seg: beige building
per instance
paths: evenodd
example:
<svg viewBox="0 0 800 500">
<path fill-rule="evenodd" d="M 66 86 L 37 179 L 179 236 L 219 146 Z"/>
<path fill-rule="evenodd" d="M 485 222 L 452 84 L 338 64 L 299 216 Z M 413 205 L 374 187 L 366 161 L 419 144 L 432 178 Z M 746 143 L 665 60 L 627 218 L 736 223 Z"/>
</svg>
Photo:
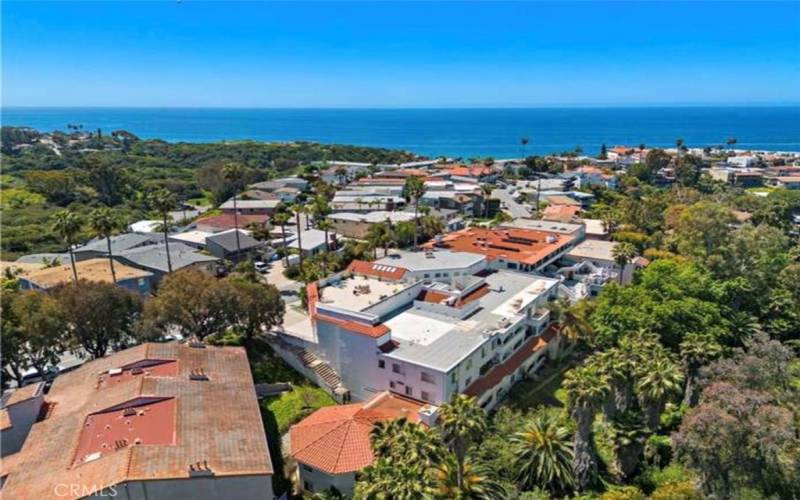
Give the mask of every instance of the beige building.
<svg viewBox="0 0 800 500">
<path fill-rule="evenodd" d="M 396 224 L 400 222 L 414 221 L 414 214 L 410 212 L 396 211 L 374 211 L 366 213 L 359 213 L 343 212 L 330 214 L 328 218 L 333 225 L 333 231 L 342 236 L 357 239 L 366 239 L 369 230 L 373 225 L 383 223 L 388 220 L 392 224 Z"/>
</svg>

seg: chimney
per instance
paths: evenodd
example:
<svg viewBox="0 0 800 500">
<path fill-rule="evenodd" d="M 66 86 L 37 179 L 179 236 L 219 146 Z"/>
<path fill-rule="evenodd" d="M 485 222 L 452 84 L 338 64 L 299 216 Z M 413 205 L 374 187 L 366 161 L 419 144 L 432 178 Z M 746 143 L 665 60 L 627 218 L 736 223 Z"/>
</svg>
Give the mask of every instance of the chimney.
<svg viewBox="0 0 800 500">
<path fill-rule="evenodd" d="M 438 418 L 439 407 L 432 405 L 427 405 L 418 410 L 418 416 L 421 422 L 431 428 L 435 426 L 437 422 Z"/>
</svg>

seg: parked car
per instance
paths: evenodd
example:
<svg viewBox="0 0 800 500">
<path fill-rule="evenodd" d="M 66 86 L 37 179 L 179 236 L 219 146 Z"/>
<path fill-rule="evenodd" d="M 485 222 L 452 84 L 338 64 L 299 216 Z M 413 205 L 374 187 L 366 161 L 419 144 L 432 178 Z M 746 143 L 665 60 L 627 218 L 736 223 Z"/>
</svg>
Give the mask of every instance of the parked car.
<svg viewBox="0 0 800 500">
<path fill-rule="evenodd" d="M 264 262 L 259 260 L 254 262 L 254 267 L 257 272 L 262 273 L 262 274 L 267 272 L 269 268 L 267 264 Z"/>
</svg>

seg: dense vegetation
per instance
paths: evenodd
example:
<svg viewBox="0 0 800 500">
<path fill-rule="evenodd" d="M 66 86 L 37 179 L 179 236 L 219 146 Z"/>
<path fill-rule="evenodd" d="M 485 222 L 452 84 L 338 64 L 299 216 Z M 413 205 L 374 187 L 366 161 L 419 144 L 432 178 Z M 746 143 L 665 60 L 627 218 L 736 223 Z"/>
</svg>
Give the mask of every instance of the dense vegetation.
<svg viewBox="0 0 800 500">
<path fill-rule="evenodd" d="M 230 162 L 244 166 L 244 182 L 254 182 L 299 172 L 298 166 L 326 160 L 384 163 L 414 160 L 411 154 L 383 149 L 301 142 L 289 143 L 267 143 L 248 141 L 207 144 L 173 143 L 157 140 L 141 140 L 129 133 L 119 130 L 106 135 L 99 131 L 91 134 L 55 132 L 47 135 L 28 129 L 2 126 L 2 185 L 3 234 L 1 250 L 6 261 L 27 253 L 64 251 L 63 242 L 51 228 L 48 218 L 55 209 L 67 207 L 76 213 L 85 215 L 99 205 L 113 207 L 124 224 L 150 217 L 149 194 L 163 188 L 174 194 L 179 203 L 220 204 L 233 194 L 234 186 L 223 174 L 222 166 Z M 87 229 L 78 239 L 91 237 Z"/>
</svg>

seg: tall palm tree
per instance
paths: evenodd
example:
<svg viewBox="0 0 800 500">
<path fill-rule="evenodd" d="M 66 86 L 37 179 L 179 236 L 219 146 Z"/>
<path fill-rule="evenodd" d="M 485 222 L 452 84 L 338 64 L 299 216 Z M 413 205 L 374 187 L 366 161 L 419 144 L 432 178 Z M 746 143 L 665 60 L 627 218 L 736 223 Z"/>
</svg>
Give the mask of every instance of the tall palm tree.
<svg viewBox="0 0 800 500">
<path fill-rule="evenodd" d="M 588 362 L 582 366 L 574 368 L 567 373 L 564 380 L 564 387 L 567 391 L 568 397 L 568 407 L 570 414 L 576 425 L 576 431 L 573 437 L 573 456 L 572 467 L 575 480 L 575 485 L 578 490 L 583 490 L 593 482 L 597 475 L 597 456 L 592 437 L 592 425 L 596 414 L 607 398 L 609 389 L 608 380 L 594 362 Z"/>
<path fill-rule="evenodd" d="M 683 388 L 683 377 L 679 366 L 664 353 L 649 357 L 641 368 L 636 386 L 636 391 L 645 412 L 645 418 L 648 428 L 654 431 L 658 430 L 660 417 L 668 400 L 675 395 L 680 394 Z"/>
<path fill-rule="evenodd" d="M 335 174 L 339 179 L 341 185 L 342 185 L 346 184 L 348 171 L 345 167 L 341 166 L 340 166 L 335 169 Z"/>
<path fill-rule="evenodd" d="M 609 381 L 612 397 L 607 400 L 603 410 L 607 420 L 612 420 L 619 414 L 627 411 L 633 402 L 633 378 L 635 370 L 635 359 L 624 350 L 619 348 L 612 348 L 597 353 L 595 357 L 598 367 Z"/>
<path fill-rule="evenodd" d="M 384 256 L 388 256 L 388 248 L 395 241 L 395 236 L 390 224 L 384 222 L 382 223 L 373 224 L 368 230 L 367 235 L 367 240 L 373 248 L 374 257 L 377 259 L 377 248 L 383 248 L 384 252 Z"/>
<path fill-rule="evenodd" d="M 457 463 L 457 483 L 459 487 L 463 487 L 464 481 L 464 466 L 467 452 L 471 444 L 476 441 L 486 432 L 487 426 L 486 415 L 483 409 L 476 404 L 475 399 L 459 393 L 453 397 L 450 402 L 441 406 L 439 416 L 439 427 L 444 441 L 455 456 Z"/>
<path fill-rule="evenodd" d="M 649 434 L 648 430 L 642 423 L 641 415 L 637 412 L 629 411 L 620 414 L 611 421 L 609 432 L 613 445 L 613 467 L 622 480 L 629 478 L 637 471 L 644 451 L 646 440 Z"/>
<path fill-rule="evenodd" d="M 113 281 L 116 285 L 117 282 L 112 251 L 111 240 L 110 238 L 119 227 L 119 221 L 114 215 L 110 208 L 106 207 L 101 207 L 92 211 L 90 215 L 90 224 L 96 235 L 106 239 L 108 256 Z"/>
<path fill-rule="evenodd" d="M 683 341 L 680 345 L 680 353 L 684 371 L 685 383 L 683 403 L 690 407 L 696 406 L 699 395 L 697 384 L 700 374 L 700 368 L 719 357 L 722 353 L 722 347 L 712 336 L 703 334 L 691 333 L 686 335 Z"/>
<path fill-rule="evenodd" d="M 233 197 L 232 197 L 234 212 L 234 224 L 237 253 L 237 257 L 241 257 L 241 250 L 239 233 L 238 218 L 237 196 L 243 182 L 245 173 L 244 169 L 240 164 L 234 163 L 228 163 L 223 168 L 223 177 L 233 186 Z"/>
<path fill-rule="evenodd" d="M 283 212 L 278 212 L 274 217 L 275 222 L 280 225 L 281 229 L 282 236 L 282 240 L 284 252 L 284 263 L 287 268 L 289 264 L 288 257 L 289 256 L 288 251 L 286 232 L 285 228 L 286 224 L 291 218 L 290 214 Z"/>
<path fill-rule="evenodd" d="M 549 413 L 543 413 L 533 418 L 524 430 L 516 433 L 511 440 L 516 452 L 514 467 L 518 484 L 522 490 L 529 490 L 541 486 L 555 493 L 562 493 L 572 487 L 574 480 L 572 471 L 573 451 L 569 429 L 561 424 L 555 416 Z"/>
<path fill-rule="evenodd" d="M 423 178 L 416 176 L 410 176 L 405 180 L 404 190 L 405 196 L 414 201 L 415 219 L 414 248 L 418 249 L 419 218 L 419 200 L 426 193 L 426 188 Z"/>
<path fill-rule="evenodd" d="M 302 249 L 301 228 L 301 219 L 300 217 L 301 213 L 305 213 L 306 210 L 304 206 L 300 204 L 294 204 L 291 208 L 295 215 L 296 228 L 297 234 L 296 234 L 299 253 L 299 267 L 302 272 L 303 265 L 303 253 Z"/>
<path fill-rule="evenodd" d="M 434 485 L 432 493 L 436 497 L 446 499 L 473 500 L 490 500 L 507 497 L 504 489 L 492 476 L 488 468 L 469 459 L 465 460 L 460 478 L 458 463 L 454 455 L 450 453 L 440 461 L 431 469 Z"/>
<path fill-rule="evenodd" d="M 580 302 L 573 305 L 568 305 L 560 310 L 559 316 L 559 320 L 561 327 L 561 334 L 571 343 L 575 343 L 581 340 L 585 340 L 591 337 L 592 333 L 592 328 L 586 313 L 588 312 L 584 302 Z"/>
<path fill-rule="evenodd" d="M 612 250 L 612 256 L 619 267 L 619 280 L 620 286 L 623 282 L 623 278 L 625 268 L 636 255 L 636 248 L 631 243 L 625 242 L 618 242 Z"/>
<path fill-rule="evenodd" d="M 525 156 L 526 147 L 529 142 L 529 141 L 528 137 L 523 137 L 520 139 L 520 143 L 522 147 L 522 157 L 524 160 Z"/>
<path fill-rule="evenodd" d="M 408 461 L 428 466 L 441 459 L 442 446 L 437 434 L 415 423 L 410 422 L 402 417 L 389 421 L 381 421 L 375 424 L 370 434 L 371 444 L 374 454 L 378 457 L 385 457 L 397 461 Z"/>
<path fill-rule="evenodd" d="M 163 229 L 166 255 L 167 256 L 168 272 L 171 274 L 173 270 L 172 265 L 170 252 L 168 235 L 169 231 L 169 212 L 175 207 L 176 201 L 175 195 L 166 189 L 162 188 L 152 193 L 150 200 L 151 206 L 162 216 L 163 222 L 162 231 Z"/>
<path fill-rule="evenodd" d="M 78 281 L 77 269 L 73 251 L 73 247 L 76 237 L 80 231 L 81 227 L 81 221 L 78 215 L 68 209 L 64 209 L 56 212 L 53 216 L 53 230 L 60 235 L 63 240 L 67 245 L 73 274 L 74 281 Z"/>
<path fill-rule="evenodd" d="M 482 184 L 481 187 L 483 194 L 484 202 L 483 200 L 484 214 L 484 218 L 489 218 L 489 206 L 488 201 L 494 189 L 494 187 L 488 184 Z"/>
<path fill-rule="evenodd" d="M 316 225 L 318 229 L 324 232 L 325 251 L 326 255 L 330 251 L 329 238 L 329 231 L 334 227 L 331 221 L 327 219 L 321 219 Z"/>
</svg>

